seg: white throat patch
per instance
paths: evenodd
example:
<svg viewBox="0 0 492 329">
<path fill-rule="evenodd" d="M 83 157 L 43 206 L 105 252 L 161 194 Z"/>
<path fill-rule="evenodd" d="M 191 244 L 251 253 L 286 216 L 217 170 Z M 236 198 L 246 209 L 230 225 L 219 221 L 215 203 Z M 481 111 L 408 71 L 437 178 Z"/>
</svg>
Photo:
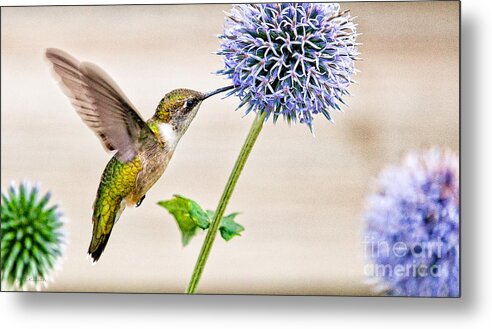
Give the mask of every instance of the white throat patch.
<svg viewBox="0 0 492 329">
<path fill-rule="evenodd" d="M 163 123 L 158 125 L 159 131 L 161 138 L 165 140 L 167 145 L 174 149 L 179 139 L 177 133 L 176 133 L 171 125 L 167 123 Z"/>
</svg>

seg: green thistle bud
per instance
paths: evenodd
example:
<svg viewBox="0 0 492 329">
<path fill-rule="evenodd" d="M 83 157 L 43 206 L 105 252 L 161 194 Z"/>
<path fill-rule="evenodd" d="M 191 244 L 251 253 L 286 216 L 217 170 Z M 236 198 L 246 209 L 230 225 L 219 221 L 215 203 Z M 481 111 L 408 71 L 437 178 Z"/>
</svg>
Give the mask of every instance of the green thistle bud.
<svg viewBox="0 0 492 329">
<path fill-rule="evenodd" d="M 32 188 L 27 184 L 21 183 L 17 189 L 12 183 L 7 195 L 2 192 L 1 215 L 1 264 L 2 284 L 15 288 L 26 288 L 29 283 L 39 288 L 39 283 L 47 282 L 49 274 L 55 267 L 61 257 L 64 243 L 64 235 L 62 229 L 63 222 L 57 205 L 49 206 L 50 192 L 40 198 L 37 186 Z"/>
</svg>

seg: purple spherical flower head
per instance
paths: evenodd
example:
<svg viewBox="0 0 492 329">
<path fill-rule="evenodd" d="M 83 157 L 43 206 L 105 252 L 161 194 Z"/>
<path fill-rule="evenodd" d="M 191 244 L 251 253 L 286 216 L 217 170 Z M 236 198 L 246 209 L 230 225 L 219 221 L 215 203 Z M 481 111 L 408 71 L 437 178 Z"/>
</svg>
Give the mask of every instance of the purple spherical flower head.
<svg viewBox="0 0 492 329">
<path fill-rule="evenodd" d="M 352 82 L 351 77 L 355 72 L 354 62 L 358 54 L 356 40 L 356 27 L 348 11 L 340 12 L 339 4 L 291 3 L 276 3 L 272 4 L 252 4 L 234 5 L 226 20 L 224 35 L 220 35 L 221 43 L 218 53 L 224 57 L 225 68 L 217 72 L 232 80 L 236 88 L 227 95 L 237 94 L 241 101 L 238 108 L 245 106 L 247 112 L 266 112 L 267 118 L 272 114 L 274 123 L 282 115 L 288 123 L 299 121 L 306 124 L 312 129 L 314 114 L 323 113 L 326 118 L 331 121 L 330 108 L 340 110 L 339 103 L 343 103 L 342 97 L 348 93 L 347 89 Z"/>
<path fill-rule="evenodd" d="M 372 262 L 368 275 L 377 278 L 380 288 L 385 290 L 387 294 L 399 296 L 459 296 L 459 159 L 452 151 L 444 151 L 434 148 L 420 154 L 410 153 L 399 166 L 390 167 L 382 171 L 377 180 L 377 191 L 369 198 L 368 207 L 365 216 L 365 233 L 364 242 L 366 249 L 366 254 Z"/>
</svg>

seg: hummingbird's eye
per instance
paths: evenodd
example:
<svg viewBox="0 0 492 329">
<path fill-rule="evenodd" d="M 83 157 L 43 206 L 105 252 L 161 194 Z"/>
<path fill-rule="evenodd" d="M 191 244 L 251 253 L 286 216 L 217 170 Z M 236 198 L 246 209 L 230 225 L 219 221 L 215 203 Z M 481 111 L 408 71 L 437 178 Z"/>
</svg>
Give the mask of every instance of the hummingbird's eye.
<svg viewBox="0 0 492 329">
<path fill-rule="evenodd" d="M 193 108 L 195 105 L 196 104 L 196 100 L 192 99 L 190 99 L 186 101 L 186 107 L 189 108 Z"/>
</svg>

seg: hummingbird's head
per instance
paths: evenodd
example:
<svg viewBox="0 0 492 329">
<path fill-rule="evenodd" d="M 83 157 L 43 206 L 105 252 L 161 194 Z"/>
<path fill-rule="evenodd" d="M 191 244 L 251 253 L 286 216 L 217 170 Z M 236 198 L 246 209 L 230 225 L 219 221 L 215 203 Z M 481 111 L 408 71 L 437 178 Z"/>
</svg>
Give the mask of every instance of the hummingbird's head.
<svg viewBox="0 0 492 329">
<path fill-rule="evenodd" d="M 208 93 L 203 93 L 188 89 L 176 89 L 166 94 L 159 104 L 154 115 L 153 119 L 160 124 L 165 126 L 167 130 L 172 129 L 172 133 L 176 134 L 177 136 L 181 137 L 189 126 L 196 114 L 201 104 L 205 99 L 222 92 L 232 89 L 233 85 L 227 87 L 223 87 Z"/>
</svg>

